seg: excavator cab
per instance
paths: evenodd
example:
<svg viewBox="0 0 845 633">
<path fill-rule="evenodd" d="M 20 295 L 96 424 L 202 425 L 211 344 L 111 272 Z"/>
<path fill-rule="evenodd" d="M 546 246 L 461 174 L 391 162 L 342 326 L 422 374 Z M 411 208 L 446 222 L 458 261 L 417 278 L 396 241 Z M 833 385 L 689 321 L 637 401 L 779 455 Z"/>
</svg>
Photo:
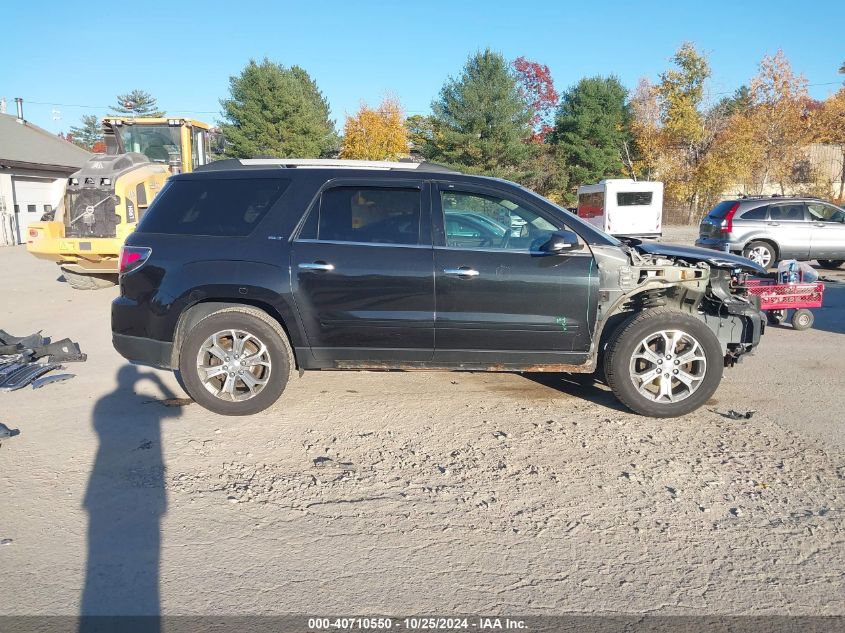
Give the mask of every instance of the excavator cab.
<svg viewBox="0 0 845 633">
<path fill-rule="evenodd" d="M 29 224 L 26 249 L 35 256 L 58 263 L 66 280 L 75 288 L 90 289 L 113 285 L 117 278 L 120 248 L 170 175 L 191 171 L 209 162 L 209 144 L 210 128 L 206 123 L 184 118 L 142 118 L 108 117 L 103 120 L 106 154 L 96 154 L 77 172 L 68 179 L 63 203 L 57 210 L 53 221 Z"/>
</svg>

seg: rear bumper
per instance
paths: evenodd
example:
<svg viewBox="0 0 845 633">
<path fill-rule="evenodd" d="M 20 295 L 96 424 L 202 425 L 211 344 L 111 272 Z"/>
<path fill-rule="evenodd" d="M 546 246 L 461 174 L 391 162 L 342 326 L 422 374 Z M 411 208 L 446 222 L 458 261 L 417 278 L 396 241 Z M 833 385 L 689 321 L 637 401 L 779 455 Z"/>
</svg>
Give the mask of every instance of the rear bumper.
<svg viewBox="0 0 845 633">
<path fill-rule="evenodd" d="M 123 357 L 134 363 L 164 369 L 172 369 L 171 363 L 173 347 L 173 343 L 142 337 L 113 333 L 113 346 Z"/>
<path fill-rule="evenodd" d="M 699 237 L 695 242 L 695 247 L 705 248 L 725 252 L 741 252 L 743 244 L 738 243 L 734 243 L 722 238 L 706 237 Z"/>
</svg>

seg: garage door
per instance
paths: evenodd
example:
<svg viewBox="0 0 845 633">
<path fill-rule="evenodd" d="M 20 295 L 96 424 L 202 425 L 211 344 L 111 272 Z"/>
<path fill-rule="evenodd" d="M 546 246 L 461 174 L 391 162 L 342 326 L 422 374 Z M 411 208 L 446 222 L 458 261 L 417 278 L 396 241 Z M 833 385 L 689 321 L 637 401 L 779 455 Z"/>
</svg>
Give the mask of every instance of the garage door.
<svg viewBox="0 0 845 633">
<path fill-rule="evenodd" d="M 39 221 L 44 212 L 51 210 L 58 203 L 53 199 L 55 189 L 53 185 L 54 180 L 41 179 L 17 176 L 12 178 L 19 231 L 19 236 L 22 241 L 26 241 L 27 228 L 30 223 Z"/>
</svg>

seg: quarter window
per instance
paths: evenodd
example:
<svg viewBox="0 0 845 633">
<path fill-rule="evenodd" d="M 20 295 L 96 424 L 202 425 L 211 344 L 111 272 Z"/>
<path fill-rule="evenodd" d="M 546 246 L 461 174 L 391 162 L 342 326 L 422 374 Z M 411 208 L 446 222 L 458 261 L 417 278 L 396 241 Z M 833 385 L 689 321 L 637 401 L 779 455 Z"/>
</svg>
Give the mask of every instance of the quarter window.
<svg viewBox="0 0 845 633">
<path fill-rule="evenodd" d="M 455 191 L 441 191 L 441 201 L 443 210 L 446 245 L 452 247 L 494 249 L 523 251 L 536 250 L 550 239 L 552 233 L 559 229 L 533 211 L 505 198 L 485 194 Z"/>
<path fill-rule="evenodd" d="M 316 240 L 327 241 L 411 245 L 419 244 L 420 235 L 420 190 L 414 188 L 338 187 L 326 191 L 322 194 L 319 209 L 312 210 L 311 216 L 318 212 Z M 300 238 L 313 238 L 314 219 L 309 216 Z"/>
<path fill-rule="evenodd" d="M 287 188 L 289 181 L 280 179 L 197 179 L 171 180 L 150 205 L 138 228 L 143 232 L 155 233 L 239 237 L 249 235 Z"/>
<path fill-rule="evenodd" d="M 766 220 L 767 208 L 765 205 L 745 212 L 741 215 L 741 219 L 748 220 Z"/>
</svg>

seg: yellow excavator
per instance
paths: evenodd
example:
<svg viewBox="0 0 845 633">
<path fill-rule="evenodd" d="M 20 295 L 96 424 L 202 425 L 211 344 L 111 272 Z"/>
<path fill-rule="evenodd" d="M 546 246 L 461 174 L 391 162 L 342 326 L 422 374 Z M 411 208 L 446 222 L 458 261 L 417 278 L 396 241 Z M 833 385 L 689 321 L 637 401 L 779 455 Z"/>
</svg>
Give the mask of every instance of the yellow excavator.
<svg viewBox="0 0 845 633">
<path fill-rule="evenodd" d="M 117 281 L 120 248 L 171 174 L 189 172 L 209 162 L 210 140 L 210 125 L 188 118 L 131 118 L 109 117 L 102 120 L 107 154 L 96 154 L 77 172 L 69 177 L 63 203 L 58 206 L 53 220 L 29 224 L 26 249 L 35 256 L 58 264 L 66 281 L 76 289 L 95 289 L 114 285 Z"/>
</svg>

